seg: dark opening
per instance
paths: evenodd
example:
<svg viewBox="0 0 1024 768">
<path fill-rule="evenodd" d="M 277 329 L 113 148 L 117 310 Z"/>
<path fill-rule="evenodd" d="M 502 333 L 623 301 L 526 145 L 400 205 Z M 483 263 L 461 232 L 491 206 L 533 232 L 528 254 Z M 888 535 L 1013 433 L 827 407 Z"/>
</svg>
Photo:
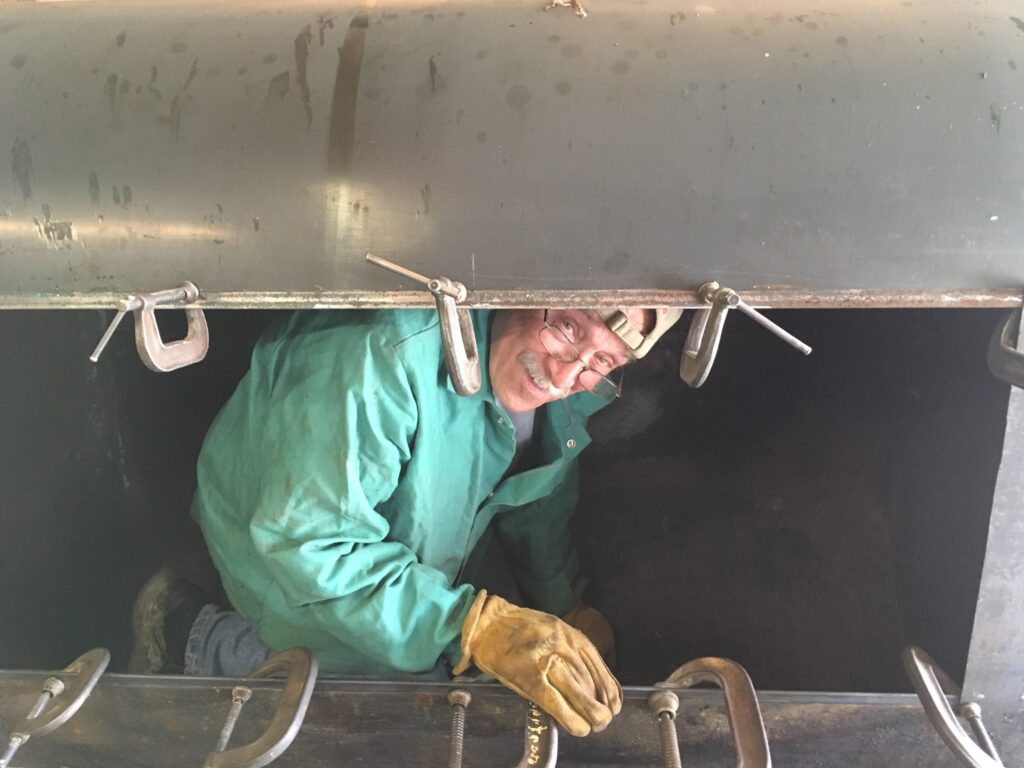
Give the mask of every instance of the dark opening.
<svg viewBox="0 0 1024 768">
<path fill-rule="evenodd" d="M 595 442 L 583 457 L 583 498 L 573 525 L 591 584 L 587 599 L 606 614 L 616 628 L 620 677 L 625 684 L 652 684 L 687 659 L 705 655 L 729 656 L 745 665 L 759 689 L 908 691 L 898 658 L 904 644 L 920 644 L 957 678 L 965 666 L 994 481 L 1002 443 L 1008 389 L 987 373 L 984 347 L 1002 312 L 983 310 L 801 311 L 773 312 L 774 319 L 816 348 L 805 358 L 737 313 L 729 318 L 714 370 L 703 389 L 690 391 L 675 373 L 686 327 L 675 330 L 649 358 L 627 371 L 623 398 L 591 421 Z M 131 604 L 137 587 L 164 561 L 173 558 L 206 579 L 203 545 L 188 516 L 195 458 L 207 427 L 246 369 L 251 346 L 274 312 L 208 312 L 213 346 L 204 364 L 167 375 L 152 374 L 138 361 L 129 329 L 120 330 L 97 367 L 86 360 L 110 312 L 0 312 L 0 468 L 0 606 L 0 668 L 61 667 L 87 648 L 103 644 L 114 653 L 114 669 L 123 669 L 129 653 Z M 184 329 L 180 312 L 160 313 L 168 338 Z"/>
</svg>

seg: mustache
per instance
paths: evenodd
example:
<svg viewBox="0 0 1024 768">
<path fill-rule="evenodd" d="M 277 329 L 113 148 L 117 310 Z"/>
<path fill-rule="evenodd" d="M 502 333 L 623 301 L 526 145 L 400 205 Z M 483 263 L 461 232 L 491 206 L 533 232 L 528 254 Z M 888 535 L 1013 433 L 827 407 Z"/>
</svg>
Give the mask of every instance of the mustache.
<svg viewBox="0 0 1024 768">
<path fill-rule="evenodd" d="M 518 360 L 525 368 L 533 383 L 553 397 L 558 398 L 564 398 L 569 394 L 568 390 L 564 390 L 554 386 L 544 372 L 540 362 L 532 352 L 524 351 L 518 356 Z"/>
</svg>

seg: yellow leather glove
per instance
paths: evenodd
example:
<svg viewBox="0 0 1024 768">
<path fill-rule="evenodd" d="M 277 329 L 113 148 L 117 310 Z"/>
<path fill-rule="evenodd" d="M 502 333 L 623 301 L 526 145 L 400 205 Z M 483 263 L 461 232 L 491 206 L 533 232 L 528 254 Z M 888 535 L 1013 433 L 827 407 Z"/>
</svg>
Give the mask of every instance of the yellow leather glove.
<svg viewBox="0 0 1024 768">
<path fill-rule="evenodd" d="M 610 668 L 614 668 L 616 663 L 616 652 L 613 631 L 612 627 L 605 617 L 595 608 L 582 604 L 562 616 L 563 621 L 582 632 L 594 645 Z"/>
<path fill-rule="evenodd" d="M 459 675 L 473 664 L 546 711 L 570 734 L 580 737 L 603 730 L 621 709 L 621 687 L 602 660 L 598 651 L 584 635 L 553 615 L 513 605 L 480 589 L 463 624 L 461 639 L 463 657 L 453 671 Z"/>
</svg>

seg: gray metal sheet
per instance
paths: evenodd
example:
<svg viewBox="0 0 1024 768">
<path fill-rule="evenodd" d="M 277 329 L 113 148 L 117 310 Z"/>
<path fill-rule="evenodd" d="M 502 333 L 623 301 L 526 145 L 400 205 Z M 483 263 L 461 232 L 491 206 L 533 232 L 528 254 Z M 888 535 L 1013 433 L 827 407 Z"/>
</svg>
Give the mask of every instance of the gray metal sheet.
<svg viewBox="0 0 1024 768">
<path fill-rule="evenodd" d="M 987 545 L 963 689 L 963 701 L 976 701 L 981 705 L 987 727 L 999 737 L 1024 733 L 1024 588 L 1024 515 L 1024 390 L 1011 386 L 1002 457 L 994 493 Z M 1018 332 L 1018 349 L 1024 349 L 1024 332 Z"/>
<path fill-rule="evenodd" d="M 191 279 L 212 306 L 258 305 L 265 295 L 300 303 L 357 304 L 411 285 L 362 263 L 369 250 L 431 274 L 443 273 L 508 304 L 542 288 L 590 302 L 621 289 L 685 292 L 714 277 L 734 288 L 806 296 L 850 289 L 941 302 L 945 291 L 1016 290 L 1024 281 L 1024 223 L 1019 216 L 1024 106 L 1020 93 L 1024 25 L 1009 2 L 864 3 L 732 0 L 688 7 L 665 0 L 596 2 L 585 20 L 563 8 L 544 13 L 542 0 L 443 3 L 234 0 L 211 6 L 196 0 L 5 3 L 0 10 L 0 141 L 12 172 L 0 192 L 0 306 L 82 306 Z"/>
<path fill-rule="evenodd" d="M 230 701 L 231 681 L 181 678 L 145 678 L 111 675 L 104 678 L 79 714 L 61 730 L 26 745 L 18 755 L 18 764 L 27 767 L 61 765 L 94 768 L 126 764 L 158 768 L 200 764 L 215 742 Z M 301 732 L 276 766 L 399 766 L 430 768 L 446 764 L 450 710 L 444 696 L 451 685 L 319 681 Z M 894 768 L 951 768 L 957 764 L 929 725 L 914 695 L 801 694 L 762 692 L 762 709 L 775 765 L 822 768 L 883 765 Z M 561 736 L 558 766 L 636 767 L 660 765 L 657 729 L 646 703 L 652 688 L 626 688 L 623 711 L 606 731 L 583 739 Z M 525 703 L 500 685 L 468 685 L 474 696 L 467 713 L 465 763 L 468 767 L 514 765 L 522 753 Z M 732 767 L 736 762 L 720 691 L 681 691 L 677 727 L 684 765 Z M 31 704 L 43 679 L 43 674 L 0 672 L 0 718 L 5 723 L 16 721 Z M 254 696 L 243 712 L 231 744 L 243 744 L 257 737 L 269 720 L 275 704 L 274 683 L 253 682 Z M 1020 741 L 1019 736 L 1004 748 L 1008 756 Z"/>
</svg>

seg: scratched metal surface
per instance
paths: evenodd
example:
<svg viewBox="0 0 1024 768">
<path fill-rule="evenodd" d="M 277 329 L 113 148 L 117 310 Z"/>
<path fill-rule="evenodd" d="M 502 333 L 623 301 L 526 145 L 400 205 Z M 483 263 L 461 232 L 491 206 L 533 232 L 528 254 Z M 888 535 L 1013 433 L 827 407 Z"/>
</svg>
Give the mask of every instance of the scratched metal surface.
<svg viewBox="0 0 1024 768">
<path fill-rule="evenodd" d="M 738 289 L 808 296 L 854 290 L 904 296 L 909 304 L 941 291 L 1013 290 L 1024 283 L 1019 181 L 1022 176 L 1024 24 L 1012 2 L 838 2 L 727 0 L 695 6 L 664 0 L 595 0 L 586 20 L 563 8 L 543 12 L 543 0 L 404 2 L 232 0 L 91 1 L 0 5 L 0 138 L 11 172 L 0 186 L 0 306 L 101 306 L 128 292 L 161 289 L 188 278 L 200 286 L 209 306 L 259 306 L 263 296 L 301 303 L 372 303 L 375 296 L 415 286 L 363 263 L 363 252 L 374 251 L 430 274 L 445 273 L 505 304 L 541 289 L 593 300 L 620 290 L 688 291 L 712 277 Z"/>
<path fill-rule="evenodd" d="M 59 765 L 94 768 L 125 764 L 156 768 L 200 765 L 213 746 L 230 704 L 231 681 L 189 678 L 142 678 L 108 674 L 76 716 L 55 733 L 29 742 L 17 755 L 17 764 L 26 768 Z M 913 695 L 803 694 L 763 692 L 760 698 L 774 764 L 796 768 L 877 768 L 952 768 L 958 764 L 932 729 Z M 319 681 L 300 733 L 276 766 L 400 766 L 431 768 L 447 763 L 450 708 L 444 696 L 451 685 Z M 646 705 L 651 688 L 626 688 L 623 711 L 606 731 L 581 740 L 560 734 L 558 765 L 579 768 L 637 768 L 661 765 L 656 723 Z M 525 702 L 499 685 L 467 685 L 473 693 L 466 720 L 465 765 L 470 766 L 514 766 L 522 755 Z M 681 691 L 677 728 L 684 765 L 729 768 L 737 764 L 722 699 L 719 691 Z M 31 707 L 44 678 L 42 673 L 0 672 L 0 737 Z M 269 721 L 276 703 L 275 683 L 255 682 L 253 698 L 244 709 L 230 746 L 243 745 L 258 737 Z M 1012 736 L 1004 743 L 1006 755 L 1019 746 L 1020 738 Z"/>
</svg>

